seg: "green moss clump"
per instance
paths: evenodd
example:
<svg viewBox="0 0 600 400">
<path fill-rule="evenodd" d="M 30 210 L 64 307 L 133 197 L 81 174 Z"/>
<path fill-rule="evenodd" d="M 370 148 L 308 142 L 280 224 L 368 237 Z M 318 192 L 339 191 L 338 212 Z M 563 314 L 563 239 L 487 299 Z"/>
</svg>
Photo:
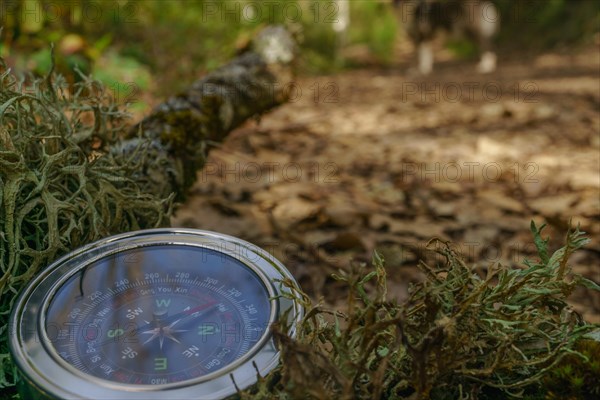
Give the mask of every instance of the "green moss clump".
<svg viewBox="0 0 600 400">
<path fill-rule="evenodd" d="M 600 398 L 600 340 L 583 339 L 578 342 L 573 349 L 576 353 L 565 356 L 542 380 L 542 385 L 547 391 L 547 399 L 551 400 L 560 399 L 567 400 L 586 399 L 596 399 Z"/>
<path fill-rule="evenodd" d="M 61 76 L 43 79 L 18 80 L 6 67 L 0 58 L 0 344 L 0 388 L 13 386 L 17 378 L 8 351 L 7 334 L 9 313 L 17 295 L 38 271 L 62 255 L 76 248 L 109 235 L 131 230 L 168 225 L 172 201 L 140 190 L 137 183 L 130 178 L 144 155 L 145 142 L 141 140 L 132 158 L 118 159 L 109 153 L 108 149 L 126 130 L 127 115 L 113 103 L 103 86 L 98 82 L 82 76 L 80 82 L 69 88 Z"/>
</svg>

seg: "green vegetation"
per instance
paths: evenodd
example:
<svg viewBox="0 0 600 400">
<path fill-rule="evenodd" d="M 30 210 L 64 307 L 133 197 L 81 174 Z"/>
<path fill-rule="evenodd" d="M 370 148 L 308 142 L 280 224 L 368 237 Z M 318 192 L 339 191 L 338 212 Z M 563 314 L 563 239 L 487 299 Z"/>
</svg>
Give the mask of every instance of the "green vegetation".
<svg viewBox="0 0 600 400">
<path fill-rule="evenodd" d="M 545 49 L 557 47 L 567 47 L 588 42 L 600 32 L 600 5 L 594 0 L 535 0 L 529 1 L 495 0 L 501 14 L 502 22 L 502 30 L 499 38 L 500 44 L 506 48 Z"/>
<path fill-rule="evenodd" d="M 183 1 L 122 1 L 118 2 L 20 0 L 4 5 L 4 30 L 0 44 L 0 55 L 19 70 L 28 70 L 43 76 L 49 69 L 49 50 L 51 42 L 56 45 L 57 69 L 71 81 L 78 79 L 72 72 L 74 66 L 104 82 L 120 102 L 140 101 L 140 92 L 151 90 L 161 96 L 182 90 L 186 83 L 223 64 L 244 47 L 257 29 L 269 23 L 282 23 L 295 32 L 302 45 L 304 60 L 299 69 L 313 73 L 333 70 L 339 67 L 336 54 L 339 45 L 332 25 L 337 19 L 337 9 L 333 1 L 287 1 L 283 2 L 211 0 Z M 353 19 L 347 45 L 366 44 L 380 62 L 389 62 L 392 58 L 396 23 L 389 4 L 367 1 L 351 2 Z"/>
<path fill-rule="evenodd" d="M 566 355 L 542 380 L 542 385 L 547 391 L 547 399 L 590 399 L 600 397 L 600 385 L 597 380 L 600 375 L 600 337 L 596 335 L 595 340 L 587 339 L 582 340 L 577 343 L 574 349 L 581 354 Z"/>
<path fill-rule="evenodd" d="M 444 266 L 431 266 L 421 263 L 420 267 L 426 276 L 425 281 L 409 288 L 409 299 L 401 305 L 387 296 L 384 260 L 376 253 L 373 259 L 373 267 L 356 266 L 349 272 L 343 272 L 335 278 L 347 284 L 346 311 L 330 310 L 302 298 L 308 311 L 301 326 L 298 341 L 292 341 L 286 335 L 278 333 L 283 355 L 283 363 L 278 373 L 264 379 L 254 391 L 242 394 L 242 398 L 264 398 L 367 399 L 389 398 L 404 399 L 503 399 L 513 396 L 531 399 L 556 398 L 596 398 L 600 393 L 598 378 L 600 341 L 585 338 L 594 330 L 598 333 L 599 326 L 587 324 L 567 305 L 567 298 L 578 285 L 600 291 L 600 286 L 580 276 L 571 274 L 568 264 L 569 256 L 588 242 L 577 228 L 568 232 L 565 246 L 550 255 L 547 247 L 548 239 L 542 239 L 541 232 L 532 222 L 531 228 L 540 259 L 536 262 L 526 261 L 524 269 L 498 266 L 488 270 L 485 277 L 465 265 L 449 243 L 432 240 L 429 245 L 447 260 Z"/>
<path fill-rule="evenodd" d="M 333 26 L 338 17 L 336 3 L 330 0 L 287 0 L 283 2 L 238 0 L 142 1 L 127 0 L 110 2 L 86 0 L 18 0 L 2 5 L 3 34 L 0 43 L 0 54 L 11 66 L 43 75 L 49 71 L 49 44 L 56 44 L 57 68 L 71 82 L 78 78 L 72 71 L 75 66 L 105 83 L 120 102 L 136 102 L 137 109 L 146 110 L 142 93 L 149 91 L 161 96 L 182 90 L 186 83 L 221 65 L 247 44 L 253 32 L 268 23 L 282 23 L 295 32 L 302 43 L 302 61 L 299 70 L 310 73 L 332 72 L 343 66 L 356 66 L 356 60 L 343 61 L 344 51 L 340 52 L 340 43 Z M 589 41 L 600 29 L 600 11 L 596 2 L 587 0 L 537 0 L 522 2 L 510 0 L 495 0 L 502 14 L 502 31 L 498 41 L 507 48 L 546 48 Z M 351 53 L 357 49 L 372 62 L 386 65 L 395 62 L 394 47 L 401 26 L 389 1 L 369 1 L 350 1 L 351 24 L 343 46 Z M 458 41 L 449 45 L 458 55 L 467 57 L 473 54 L 473 47 Z"/>
</svg>

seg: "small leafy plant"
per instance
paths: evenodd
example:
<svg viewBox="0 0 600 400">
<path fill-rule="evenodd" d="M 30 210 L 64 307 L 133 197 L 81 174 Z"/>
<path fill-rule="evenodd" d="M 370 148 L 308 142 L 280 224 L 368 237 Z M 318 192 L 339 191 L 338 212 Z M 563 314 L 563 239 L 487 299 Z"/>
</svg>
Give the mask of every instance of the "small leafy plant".
<svg viewBox="0 0 600 400">
<path fill-rule="evenodd" d="M 374 255 L 372 268 L 356 266 L 348 272 L 341 273 L 335 278 L 346 283 L 348 291 L 346 312 L 325 309 L 321 304 L 311 305 L 305 296 L 301 298 L 307 309 L 296 340 L 289 339 L 284 329 L 275 330 L 282 352 L 283 361 L 278 373 L 263 379 L 253 391 L 241 394 L 242 398 L 380 399 L 501 399 L 509 397 L 541 398 L 584 398 L 600 392 L 598 355 L 600 342 L 585 338 L 599 326 L 585 323 L 566 301 L 576 287 L 583 286 L 593 290 L 600 290 L 597 284 L 581 276 L 572 274 L 568 264 L 569 255 L 589 242 L 578 228 L 568 232 L 565 246 L 549 256 L 547 239 L 543 239 L 539 228 L 532 222 L 531 229 L 540 259 L 536 262 L 526 261 L 524 268 L 511 269 L 500 266 L 489 270 L 482 277 L 465 264 L 449 243 L 432 240 L 428 246 L 446 258 L 445 265 L 433 267 L 421 262 L 420 268 L 426 275 L 425 281 L 410 287 L 408 300 L 401 305 L 387 295 L 384 261 L 378 254 Z"/>
</svg>

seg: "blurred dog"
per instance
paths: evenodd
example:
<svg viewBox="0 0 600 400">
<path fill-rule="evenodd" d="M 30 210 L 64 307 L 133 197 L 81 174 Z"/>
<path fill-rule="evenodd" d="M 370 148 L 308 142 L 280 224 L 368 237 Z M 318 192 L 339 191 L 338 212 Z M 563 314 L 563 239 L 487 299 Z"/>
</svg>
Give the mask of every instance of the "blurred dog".
<svg viewBox="0 0 600 400">
<path fill-rule="evenodd" d="M 420 73 L 426 75 L 433 71 L 434 56 L 431 43 L 438 31 L 445 31 L 453 35 L 465 36 L 475 41 L 479 48 L 480 61 L 476 69 L 481 73 L 490 73 L 496 69 L 497 57 L 493 50 L 492 42 L 499 29 L 500 20 L 498 10 L 490 1 L 474 0 L 394 0 L 394 4 L 398 10 L 399 16 L 418 52 L 418 68 Z"/>
</svg>

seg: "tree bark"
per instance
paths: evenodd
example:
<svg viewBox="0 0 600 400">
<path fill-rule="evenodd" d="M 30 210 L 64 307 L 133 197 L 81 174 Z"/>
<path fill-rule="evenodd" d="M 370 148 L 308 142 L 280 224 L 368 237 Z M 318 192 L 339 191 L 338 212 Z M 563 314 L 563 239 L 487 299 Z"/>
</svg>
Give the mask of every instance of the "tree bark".
<svg viewBox="0 0 600 400">
<path fill-rule="evenodd" d="M 279 26 L 271 26 L 262 30 L 253 41 L 248 51 L 240 55 L 227 64 L 192 84 L 188 90 L 169 99 L 155 108 L 149 116 L 145 118 L 131 130 L 129 136 L 111 150 L 111 156 L 140 163 L 133 177 L 140 185 L 143 191 L 166 198 L 174 193 L 177 200 L 183 200 L 186 192 L 195 180 L 197 171 L 203 167 L 208 152 L 212 145 L 223 141 L 232 130 L 251 117 L 258 116 L 286 101 L 289 84 L 293 78 L 293 68 L 297 52 L 296 45 L 289 32 Z"/>
</svg>

